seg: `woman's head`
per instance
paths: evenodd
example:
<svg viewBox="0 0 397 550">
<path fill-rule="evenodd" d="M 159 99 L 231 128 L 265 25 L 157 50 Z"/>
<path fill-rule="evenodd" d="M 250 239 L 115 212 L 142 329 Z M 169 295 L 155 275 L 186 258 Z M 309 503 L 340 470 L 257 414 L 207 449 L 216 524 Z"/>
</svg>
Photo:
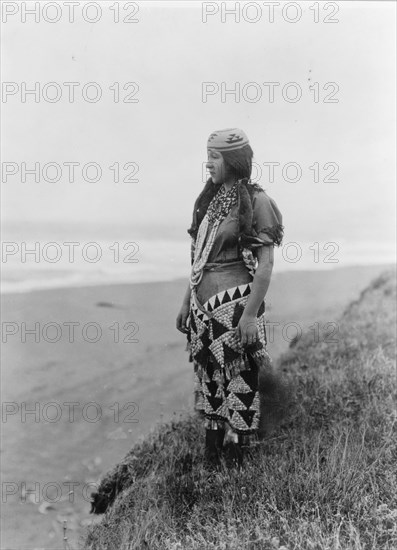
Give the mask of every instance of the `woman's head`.
<svg viewBox="0 0 397 550">
<path fill-rule="evenodd" d="M 246 135 L 243 131 L 237 128 L 229 128 L 224 130 L 220 130 L 212 133 L 209 137 L 207 144 L 208 158 L 207 167 L 210 173 L 213 183 L 217 184 L 226 181 L 233 181 L 245 178 L 250 179 L 251 176 L 253 152 Z"/>
</svg>

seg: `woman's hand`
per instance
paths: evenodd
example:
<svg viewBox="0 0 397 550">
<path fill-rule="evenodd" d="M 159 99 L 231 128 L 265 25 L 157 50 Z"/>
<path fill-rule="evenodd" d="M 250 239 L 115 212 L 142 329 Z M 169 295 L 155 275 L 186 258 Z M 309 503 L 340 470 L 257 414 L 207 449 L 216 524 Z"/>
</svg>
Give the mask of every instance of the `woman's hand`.
<svg viewBox="0 0 397 550">
<path fill-rule="evenodd" d="M 247 315 L 243 313 L 236 328 L 236 335 L 240 340 L 242 345 L 249 345 L 257 341 L 258 335 L 257 320 L 255 316 Z"/>
<path fill-rule="evenodd" d="M 181 308 L 178 314 L 176 321 L 176 328 L 181 332 L 187 335 L 188 331 L 187 321 L 189 317 L 190 307 L 188 304 L 184 303 Z"/>
</svg>

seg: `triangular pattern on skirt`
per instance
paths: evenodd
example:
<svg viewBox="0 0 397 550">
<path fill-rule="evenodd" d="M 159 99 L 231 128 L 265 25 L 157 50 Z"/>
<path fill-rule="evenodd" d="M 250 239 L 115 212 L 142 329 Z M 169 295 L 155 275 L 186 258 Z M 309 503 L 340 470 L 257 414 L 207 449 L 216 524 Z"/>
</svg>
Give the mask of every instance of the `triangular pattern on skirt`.
<svg viewBox="0 0 397 550">
<path fill-rule="evenodd" d="M 237 357 L 241 355 L 242 349 L 241 345 L 237 337 L 234 332 L 227 331 L 216 339 L 213 340 L 209 347 L 210 350 L 220 365 L 224 365 L 225 363 L 235 359 L 236 358 L 235 354 L 237 353 Z M 225 354 L 225 344 L 227 347 L 227 357 L 234 357 L 231 359 L 226 359 Z"/>
<path fill-rule="evenodd" d="M 212 395 L 206 395 L 205 397 L 209 403 L 212 408 L 214 412 L 216 412 L 218 408 L 222 406 L 223 402 L 224 401 L 220 398 L 211 396 Z"/>
<path fill-rule="evenodd" d="M 243 430 L 245 431 L 251 427 L 247 424 L 243 418 L 240 413 L 249 412 L 251 411 L 234 411 L 231 417 L 231 422 L 234 427 L 238 430 Z"/>
<path fill-rule="evenodd" d="M 190 320 L 190 325 L 192 330 L 196 333 L 197 333 L 197 326 L 195 321 L 195 317 L 192 313 L 189 318 Z"/>
<path fill-rule="evenodd" d="M 240 373 L 240 374 L 231 379 L 227 387 L 227 391 L 241 393 L 251 392 L 252 390 L 249 385 L 245 382 Z"/>
<path fill-rule="evenodd" d="M 229 329 L 227 330 L 234 330 L 235 326 L 233 323 L 233 313 L 236 305 L 232 302 L 226 305 L 222 308 L 215 311 L 213 315 L 212 321 L 215 320 L 218 322 L 223 323 L 221 324 Z"/>
<path fill-rule="evenodd" d="M 235 328 L 237 326 L 240 319 L 244 311 L 244 305 L 239 302 L 235 304 L 233 313 L 232 318 L 232 324 Z"/>
<path fill-rule="evenodd" d="M 232 408 L 232 410 L 246 410 L 247 408 L 245 404 L 233 393 L 228 394 L 228 404 L 229 408 Z M 248 393 L 244 395 L 249 395 L 249 393 Z"/>
<path fill-rule="evenodd" d="M 216 414 L 220 416 L 224 416 L 226 411 L 226 415 L 227 413 L 226 404 L 221 398 L 217 398 L 211 397 L 204 395 L 204 402 L 205 410 L 211 409 L 212 413 L 212 414 Z"/>
<path fill-rule="evenodd" d="M 251 387 L 253 387 L 256 383 L 256 382 L 258 375 L 258 368 L 256 365 L 252 365 L 254 366 L 251 366 L 250 370 L 245 370 L 241 371 L 241 375 L 245 382 Z"/>
<path fill-rule="evenodd" d="M 208 390 L 208 395 L 211 395 L 212 397 L 216 397 L 217 390 L 218 388 L 218 384 L 214 381 L 210 381 L 212 382 L 206 383 L 206 386 Z"/>
<path fill-rule="evenodd" d="M 229 328 L 214 318 L 211 321 L 213 331 L 213 335 L 214 339 L 216 339 L 223 335 L 225 333 L 229 331 Z"/>
<path fill-rule="evenodd" d="M 247 296 L 250 294 L 251 290 L 252 283 L 246 283 L 226 290 L 211 297 L 203 304 L 203 308 L 210 312 L 211 312 L 218 307 L 226 303 L 240 298 L 243 296 Z"/>
<path fill-rule="evenodd" d="M 205 365 L 208 359 L 209 354 L 209 350 L 207 346 L 202 346 L 202 347 L 199 351 L 194 354 L 194 359 L 199 363 L 203 365 Z"/>
<path fill-rule="evenodd" d="M 237 359 L 241 356 L 241 352 L 234 349 L 227 344 L 223 342 L 223 350 L 224 360 L 226 364 L 232 362 L 236 359 Z"/>
<path fill-rule="evenodd" d="M 244 392 L 246 393 L 239 392 L 235 392 L 235 396 L 244 404 L 244 409 L 238 409 L 241 410 L 249 409 L 250 408 L 253 402 L 255 396 L 255 392 L 251 391 L 252 392 Z"/>
<path fill-rule="evenodd" d="M 246 411 L 238 411 L 238 413 L 243 419 L 245 423 L 248 428 L 251 428 L 252 424 L 256 411 L 248 410 L 244 410 Z"/>
</svg>

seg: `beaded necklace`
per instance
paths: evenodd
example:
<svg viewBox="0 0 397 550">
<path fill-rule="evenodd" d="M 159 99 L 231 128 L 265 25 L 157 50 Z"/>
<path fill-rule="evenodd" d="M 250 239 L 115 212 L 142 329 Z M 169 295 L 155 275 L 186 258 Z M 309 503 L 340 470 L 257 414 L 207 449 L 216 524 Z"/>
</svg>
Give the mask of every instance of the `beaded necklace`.
<svg viewBox="0 0 397 550">
<path fill-rule="evenodd" d="M 197 236 L 194 252 L 194 257 L 190 280 L 190 285 L 192 289 L 200 282 L 203 274 L 203 268 L 206 263 L 213 245 L 218 228 L 223 219 L 227 216 L 233 205 L 237 203 L 238 199 L 237 188 L 237 182 L 235 182 L 230 190 L 226 190 L 224 184 L 211 201 L 209 205 L 206 213 L 200 225 Z M 209 230 L 209 224 L 213 224 L 212 228 Z M 210 232 L 206 241 L 208 230 Z"/>
<path fill-rule="evenodd" d="M 232 189 L 227 190 L 225 186 L 223 185 L 216 195 L 215 195 L 210 204 L 207 211 L 208 219 L 209 223 L 214 223 L 216 220 L 225 218 L 229 212 L 232 206 L 237 203 L 237 182 L 235 182 L 231 188 Z"/>
</svg>

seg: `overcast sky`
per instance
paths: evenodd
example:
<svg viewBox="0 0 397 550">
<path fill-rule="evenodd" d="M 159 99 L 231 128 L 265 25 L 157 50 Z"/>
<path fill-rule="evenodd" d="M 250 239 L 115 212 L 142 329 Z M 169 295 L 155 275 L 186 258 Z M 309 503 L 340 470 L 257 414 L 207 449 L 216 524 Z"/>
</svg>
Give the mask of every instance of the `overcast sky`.
<svg viewBox="0 0 397 550">
<path fill-rule="evenodd" d="M 37 24 L 29 14 L 23 23 L 21 11 L 9 16 L 3 27 L 3 81 L 17 83 L 16 93 L 3 97 L 2 161 L 17 163 L 19 172 L 3 181 L 3 220 L 8 221 L 55 221 L 68 224 L 79 222 L 101 227 L 127 224 L 132 230 L 141 224 L 174 225 L 185 238 L 194 199 L 204 184 L 201 164 L 206 160 L 206 137 L 216 129 L 238 126 L 247 133 L 255 154 L 255 162 L 262 167 L 259 182 L 276 201 L 283 215 L 289 240 L 341 240 L 375 243 L 394 240 L 395 173 L 394 169 L 395 87 L 395 2 L 338 2 L 337 23 L 323 23 L 324 17 L 333 15 L 320 3 L 319 24 L 309 2 L 301 2 L 302 16 L 295 24 L 284 20 L 280 6 L 275 8 L 273 24 L 262 2 L 251 3 L 251 11 L 240 9 L 240 23 L 229 15 L 223 23 L 221 8 L 204 23 L 202 2 L 138 2 L 139 11 L 133 15 L 134 5 L 119 5 L 121 18 L 131 15 L 138 23 L 115 23 L 110 2 L 101 2 L 103 16 L 96 24 L 83 20 L 82 3 L 75 11 L 75 22 L 70 24 L 68 11 L 63 7 L 60 21 L 50 24 L 42 17 L 55 18 L 55 10 L 39 14 L 40 20 Z M 35 182 L 31 175 L 22 183 L 20 169 L 22 164 L 57 162 L 99 163 L 104 173 L 98 183 L 82 181 L 81 167 L 77 168 L 74 182 L 69 183 L 66 166 L 59 182 Z M 87 82 L 98 82 L 103 96 L 96 104 L 83 100 L 81 90 Z M 138 164 L 137 182 L 114 183 L 114 163 L 119 163 L 122 177 L 134 170 L 134 164 L 123 170 L 126 162 Z M 284 181 L 280 167 L 293 161 L 303 169 L 300 181 Z M 298 83 L 303 94 L 298 102 L 284 100 L 281 89 L 289 82 Z M 37 103 L 31 94 L 22 102 L 22 81 L 29 89 L 38 81 L 41 94 Z M 45 101 L 42 96 L 52 97 L 55 88 L 44 88 L 47 82 L 58 82 L 63 94 L 58 102 Z M 115 82 L 120 83 L 121 100 L 129 91 L 138 102 L 114 102 Z M 280 162 L 271 184 L 263 162 Z M 241 95 L 221 97 L 222 85 L 230 90 L 239 82 Z M 66 82 L 77 82 L 75 102 L 69 103 Z M 277 82 L 273 104 L 269 99 L 269 88 L 264 82 Z M 336 182 L 322 181 L 337 164 Z M 203 81 L 216 92 L 203 100 Z M 320 181 L 314 182 L 314 163 L 319 163 Z M 318 87 L 320 101 L 316 102 L 309 86 Z M 140 89 L 134 94 L 134 85 L 123 91 L 126 82 L 136 82 Z M 291 180 L 296 174 L 292 168 L 286 173 Z M 286 14 L 291 20 L 295 15 L 293 7 Z M 295 87 L 286 90 L 293 99 Z M 326 96 L 339 102 L 325 103 Z M 94 18 L 94 8 L 85 15 Z M 216 10 L 214 2 L 206 10 Z"/>
</svg>

